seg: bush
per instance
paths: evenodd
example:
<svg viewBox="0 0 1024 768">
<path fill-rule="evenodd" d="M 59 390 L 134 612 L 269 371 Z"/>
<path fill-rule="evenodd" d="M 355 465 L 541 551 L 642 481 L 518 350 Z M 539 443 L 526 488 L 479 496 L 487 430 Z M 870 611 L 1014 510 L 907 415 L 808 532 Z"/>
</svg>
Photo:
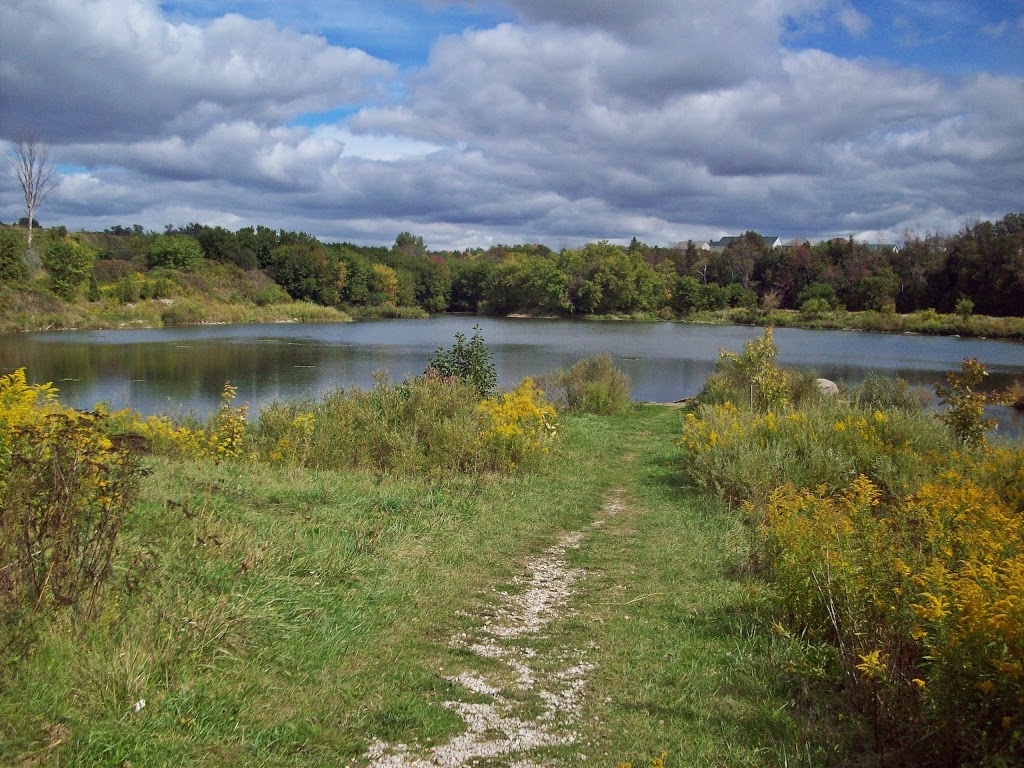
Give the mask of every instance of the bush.
<svg viewBox="0 0 1024 768">
<path fill-rule="evenodd" d="M 48 385 L 37 387 L 27 386 L 23 369 L 0 378 L 0 587 L 0 655 L 27 647 L 34 623 L 62 607 L 79 607 L 85 619 L 91 616 L 102 583 L 107 576 L 120 527 L 136 495 L 140 473 L 134 454 L 120 447 L 108 434 L 105 417 L 63 409 L 56 403 L 56 391 Z"/>
<path fill-rule="evenodd" d="M 65 239 L 56 239 L 51 242 L 43 255 L 43 265 L 50 276 L 52 290 L 58 297 L 68 301 L 73 300 L 77 294 L 79 288 L 91 272 L 93 261 L 93 254 L 91 250 L 77 242 Z"/>
<path fill-rule="evenodd" d="M 843 488 L 859 475 L 865 475 L 891 497 L 914 491 L 956 447 L 945 432 L 928 414 L 895 410 L 866 413 L 857 406 L 830 399 L 822 399 L 803 408 L 779 413 L 753 414 L 729 404 L 701 405 L 685 416 L 681 438 L 684 472 L 692 483 L 734 503 L 753 502 L 755 510 L 773 490 L 790 482 L 798 488 L 813 488 L 823 484 L 831 488 Z"/>
<path fill-rule="evenodd" d="M 512 391 L 497 397 L 485 399 L 479 406 L 486 420 L 480 439 L 484 446 L 488 465 L 493 468 L 511 469 L 534 460 L 547 451 L 557 434 L 555 409 L 544 401 L 543 394 L 530 378 L 526 378 Z"/>
<path fill-rule="evenodd" d="M 607 415 L 622 413 L 630 407 L 630 377 L 615 366 L 609 353 L 592 358 L 577 361 L 569 370 L 559 370 L 542 378 L 540 382 L 548 397 L 560 410 L 578 413 L 589 413 Z"/>
<path fill-rule="evenodd" d="M 152 242 L 146 254 L 146 265 L 151 268 L 164 267 L 180 270 L 193 270 L 200 266 L 203 260 L 202 251 L 198 242 L 192 237 L 185 235 L 158 235 Z"/>
<path fill-rule="evenodd" d="M 950 374 L 950 388 L 939 388 L 957 414 L 951 431 L 927 413 L 903 382 L 870 378 L 856 393 L 853 404 L 825 398 L 796 409 L 759 414 L 740 411 L 731 404 L 701 405 L 686 416 L 682 432 L 683 470 L 691 482 L 742 507 L 759 532 L 757 556 L 771 578 L 777 600 L 777 631 L 821 648 L 823 644 L 839 662 L 836 679 L 872 730 L 877 749 L 894 756 L 894 764 L 1018 764 L 1024 756 L 1024 725 L 1020 720 L 1020 702 L 1024 700 L 1024 509 L 1024 450 L 988 446 L 962 437 L 979 434 L 983 398 L 972 391 L 983 371 L 976 361 L 965 361 L 963 374 Z"/>
<path fill-rule="evenodd" d="M 1024 756 L 1024 729 L 1019 721 L 1020 701 L 1024 695 L 1024 603 L 1024 521 L 1021 510 L 962 472 L 948 472 L 903 498 L 886 501 L 878 488 L 862 476 L 839 494 L 786 487 L 775 492 L 768 504 L 765 529 L 772 556 L 772 575 L 792 629 L 811 640 L 826 640 L 838 650 L 856 701 L 871 721 L 878 747 L 911 764 L 975 764 L 1000 753 L 1005 760 Z"/>
<path fill-rule="evenodd" d="M 896 409 L 910 411 L 921 411 L 926 403 L 927 392 L 916 392 L 911 389 L 907 381 L 898 377 L 886 377 L 872 372 L 853 392 L 854 400 L 866 411 Z"/>
<path fill-rule="evenodd" d="M 118 411 L 110 415 L 111 421 L 119 431 L 138 435 L 146 439 L 155 452 L 178 457 L 219 460 L 224 459 L 237 459 L 245 456 L 248 425 L 248 407 L 232 405 L 238 390 L 227 381 L 222 391 L 220 408 L 207 420 L 206 425 L 198 425 L 193 422 L 180 424 L 165 416 L 151 416 L 144 418 L 129 410 Z"/>
<path fill-rule="evenodd" d="M 161 310 L 161 321 L 163 325 L 168 327 L 200 324 L 206 317 L 206 311 L 203 306 L 193 301 L 185 300 L 179 300 Z"/>
<path fill-rule="evenodd" d="M 0 281 L 19 281 L 28 278 L 29 270 L 22 257 L 25 250 L 25 242 L 20 233 L 10 228 L 0 227 Z"/>
<path fill-rule="evenodd" d="M 985 406 L 992 404 L 1007 404 L 1010 396 L 1000 393 L 987 394 L 976 391 L 989 374 L 976 358 L 965 358 L 962 362 L 961 373 L 951 372 L 946 375 L 949 386 L 935 384 L 935 391 L 942 404 L 947 406 L 946 412 L 938 415 L 939 419 L 946 424 L 955 436 L 966 448 L 976 448 L 984 444 L 986 431 L 995 424 L 995 420 L 983 418 Z"/>
<path fill-rule="evenodd" d="M 787 380 L 788 373 L 776 365 L 776 348 L 773 341 L 771 328 L 766 328 L 763 336 L 747 343 L 743 355 L 722 351 L 716 368 L 699 397 L 700 402 L 707 403 L 749 403 L 752 409 L 763 412 L 779 409 L 786 406 L 790 399 Z"/>
<path fill-rule="evenodd" d="M 443 377 L 455 377 L 471 385 L 481 398 L 489 396 L 493 391 L 498 380 L 491 351 L 484 341 L 479 324 L 475 325 L 473 335 L 467 344 L 465 334 L 455 333 L 455 343 L 450 350 L 437 349 L 428 364 L 428 370 L 432 370 Z"/>
<path fill-rule="evenodd" d="M 378 473 L 395 472 L 452 474 L 457 472 L 506 471 L 531 463 L 545 452 L 555 437 L 555 411 L 528 379 L 510 394 L 480 401 L 477 389 L 456 377 L 423 376 L 394 384 L 381 374 L 372 390 L 333 391 L 317 402 L 274 403 L 262 409 L 251 431 L 253 449 L 260 460 L 276 463 L 297 464 L 320 469 L 363 469 Z"/>
</svg>

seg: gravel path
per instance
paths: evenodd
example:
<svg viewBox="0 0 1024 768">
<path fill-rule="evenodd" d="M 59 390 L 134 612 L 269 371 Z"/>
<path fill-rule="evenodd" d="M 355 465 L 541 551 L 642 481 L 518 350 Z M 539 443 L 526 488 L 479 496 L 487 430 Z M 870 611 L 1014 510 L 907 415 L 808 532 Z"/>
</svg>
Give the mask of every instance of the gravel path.
<svg viewBox="0 0 1024 768">
<path fill-rule="evenodd" d="M 487 699 L 486 704 L 454 700 L 442 704 L 465 721 L 466 730 L 445 743 L 430 747 L 374 742 L 364 756 L 370 765 L 385 768 L 460 768 L 499 758 L 513 768 L 540 768 L 530 757 L 536 749 L 576 744 L 578 736 L 574 729 L 579 717 L 588 673 L 594 668 L 587 661 L 587 649 L 559 648 L 538 653 L 535 646 L 544 636 L 544 629 L 552 622 L 568 615 L 573 588 L 585 573 L 568 565 L 565 553 L 580 546 L 584 532 L 565 533 L 554 547 L 527 563 L 527 574 L 513 582 L 513 587 L 523 587 L 522 591 L 498 592 L 498 608 L 470 615 L 476 628 L 456 634 L 450 641 L 450 647 L 467 651 L 481 660 L 477 669 L 446 678 L 474 700 Z M 622 507 L 617 498 L 604 505 L 603 517 L 616 514 Z M 595 528 L 603 524 L 603 519 L 594 523 Z"/>
</svg>

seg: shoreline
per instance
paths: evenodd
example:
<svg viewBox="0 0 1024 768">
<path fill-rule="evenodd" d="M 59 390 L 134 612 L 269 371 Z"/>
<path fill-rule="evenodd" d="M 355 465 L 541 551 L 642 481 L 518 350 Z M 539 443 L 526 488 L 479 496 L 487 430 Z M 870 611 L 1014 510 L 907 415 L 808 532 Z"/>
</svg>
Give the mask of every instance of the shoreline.
<svg viewBox="0 0 1024 768">
<path fill-rule="evenodd" d="M 10 301 L 0 302 L 0 334 L 35 333 L 60 331 L 131 330 L 264 323 L 321 323 L 387 319 L 428 319 L 435 316 L 464 315 L 482 318 L 493 317 L 527 320 L 558 320 L 574 322 L 621 322 L 650 323 L 665 322 L 690 325 L 728 325 L 834 331 L 850 331 L 896 335 L 913 335 L 986 339 L 1024 342 L 1024 318 L 975 315 L 940 314 L 932 310 L 903 314 L 844 310 L 808 316 L 797 310 L 765 310 L 738 308 L 699 312 L 683 316 L 667 311 L 601 315 L 565 316 L 520 311 L 502 315 L 456 312 L 428 313 L 420 308 L 388 305 L 342 309 L 301 302 L 260 305 L 206 301 L 189 297 L 167 304 L 167 300 L 156 299 L 115 306 L 105 303 L 96 307 L 84 301 L 60 304 L 55 300 L 46 307 L 15 307 Z"/>
</svg>

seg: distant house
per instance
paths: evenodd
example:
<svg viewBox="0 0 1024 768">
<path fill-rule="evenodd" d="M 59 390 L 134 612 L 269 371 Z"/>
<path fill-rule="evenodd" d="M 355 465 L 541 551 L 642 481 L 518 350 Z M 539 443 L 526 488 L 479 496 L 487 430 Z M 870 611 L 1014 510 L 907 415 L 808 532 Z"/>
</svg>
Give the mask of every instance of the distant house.
<svg viewBox="0 0 1024 768">
<path fill-rule="evenodd" d="M 715 253 L 722 253 L 729 245 L 741 239 L 737 236 L 725 236 L 716 241 L 708 241 L 708 250 Z"/>
<path fill-rule="evenodd" d="M 742 239 L 742 236 L 725 236 L 716 241 L 709 241 L 706 248 L 700 248 L 706 250 L 717 253 L 723 252 L 730 245 Z M 783 247 L 783 241 L 778 236 L 761 236 L 769 250 Z"/>
<path fill-rule="evenodd" d="M 864 243 L 865 247 L 871 252 L 876 253 L 890 253 L 895 254 L 900 252 L 900 245 L 881 243 Z"/>
<path fill-rule="evenodd" d="M 786 242 L 783 246 L 791 249 L 795 249 L 804 246 L 810 246 L 811 244 L 808 238 L 795 238 Z"/>
</svg>

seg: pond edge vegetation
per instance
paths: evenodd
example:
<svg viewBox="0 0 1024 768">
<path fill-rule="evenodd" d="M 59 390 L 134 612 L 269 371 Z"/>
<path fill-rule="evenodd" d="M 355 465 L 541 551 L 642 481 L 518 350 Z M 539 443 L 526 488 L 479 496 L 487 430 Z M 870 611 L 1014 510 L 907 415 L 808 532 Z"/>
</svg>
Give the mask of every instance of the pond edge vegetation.
<svg viewBox="0 0 1024 768">
<path fill-rule="evenodd" d="M 683 410 L 672 471 L 684 482 L 727 503 L 717 514 L 739 516 L 748 534 L 745 576 L 767 606 L 761 618 L 800 707 L 847 713 L 824 738 L 868 742 L 884 764 L 1008 764 L 1024 755 L 1024 535 L 1024 449 L 987 441 L 983 416 L 985 404 L 1006 401 L 1003 393 L 983 392 L 985 367 L 969 358 L 936 391 L 946 409 L 935 418 L 902 381 L 878 378 L 829 398 L 809 375 L 778 367 L 770 327 L 741 354 L 725 353 L 695 404 Z M 422 375 L 394 383 L 381 375 L 371 390 L 335 391 L 315 400 L 271 404 L 252 421 L 227 383 L 220 409 L 204 422 L 151 417 L 99 407 L 89 414 L 63 408 L 50 385 L 28 385 L 23 369 L 0 377 L 0 497 L 4 509 L 0 553 L 0 654 L 6 663 L 0 687 L 15 683 L 21 667 L 51 631 L 82 635 L 142 599 L 163 554 L 143 546 L 125 561 L 116 541 L 147 489 L 149 471 L 193 473 L 224 466 L 232 473 L 311 473 L 302 477 L 364 477 L 381 489 L 410 476 L 432 488 L 464 487 L 476 495 L 490 484 L 542 471 L 564 436 L 563 418 L 610 419 L 631 411 L 628 378 L 605 356 L 579 362 L 570 369 L 498 393 L 490 351 L 479 330 L 434 353 Z M 240 550 L 243 575 L 268 556 L 269 541 Z M 220 536 L 215 505 L 206 510 L 197 542 Z M 197 650 L 210 640 L 198 625 L 186 633 Z M 372 542 L 382 529 L 366 529 L 355 541 Z M 384 509 L 381 525 L 401 524 Z M 168 515 L 182 505 L 168 496 Z M 197 511 L 180 508 L 190 522 Z"/>
<path fill-rule="evenodd" d="M 150 327 L 211 323 L 345 321 L 354 318 L 422 318 L 445 311 L 484 315 L 698 322 L 1024 339 L 1024 277 L 1018 258 L 1024 243 L 1024 214 L 1011 214 L 996 222 L 978 222 L 952 236 L 907 236 L 902 246 L 877 247 L 844 239 L 771 248 L 756 232 L 745 233 L 722 250 L 701 250 L 692 242 L 662 248 L 633 241 L 627 248 L 604 241 L 556 251 L 535 243 L 458 251 L 429 251 L 421 238 L 403 231 L 390 248 L 321 242 L 307 233 L 249 227 L 234 231 L 195 223 L 158 233 L 118 226 L 102 232 L 69 232 L 61 226 L 40 231 L 28 249 L 22 229 L 0 225 L 0 331 Z"/>
</svg>

